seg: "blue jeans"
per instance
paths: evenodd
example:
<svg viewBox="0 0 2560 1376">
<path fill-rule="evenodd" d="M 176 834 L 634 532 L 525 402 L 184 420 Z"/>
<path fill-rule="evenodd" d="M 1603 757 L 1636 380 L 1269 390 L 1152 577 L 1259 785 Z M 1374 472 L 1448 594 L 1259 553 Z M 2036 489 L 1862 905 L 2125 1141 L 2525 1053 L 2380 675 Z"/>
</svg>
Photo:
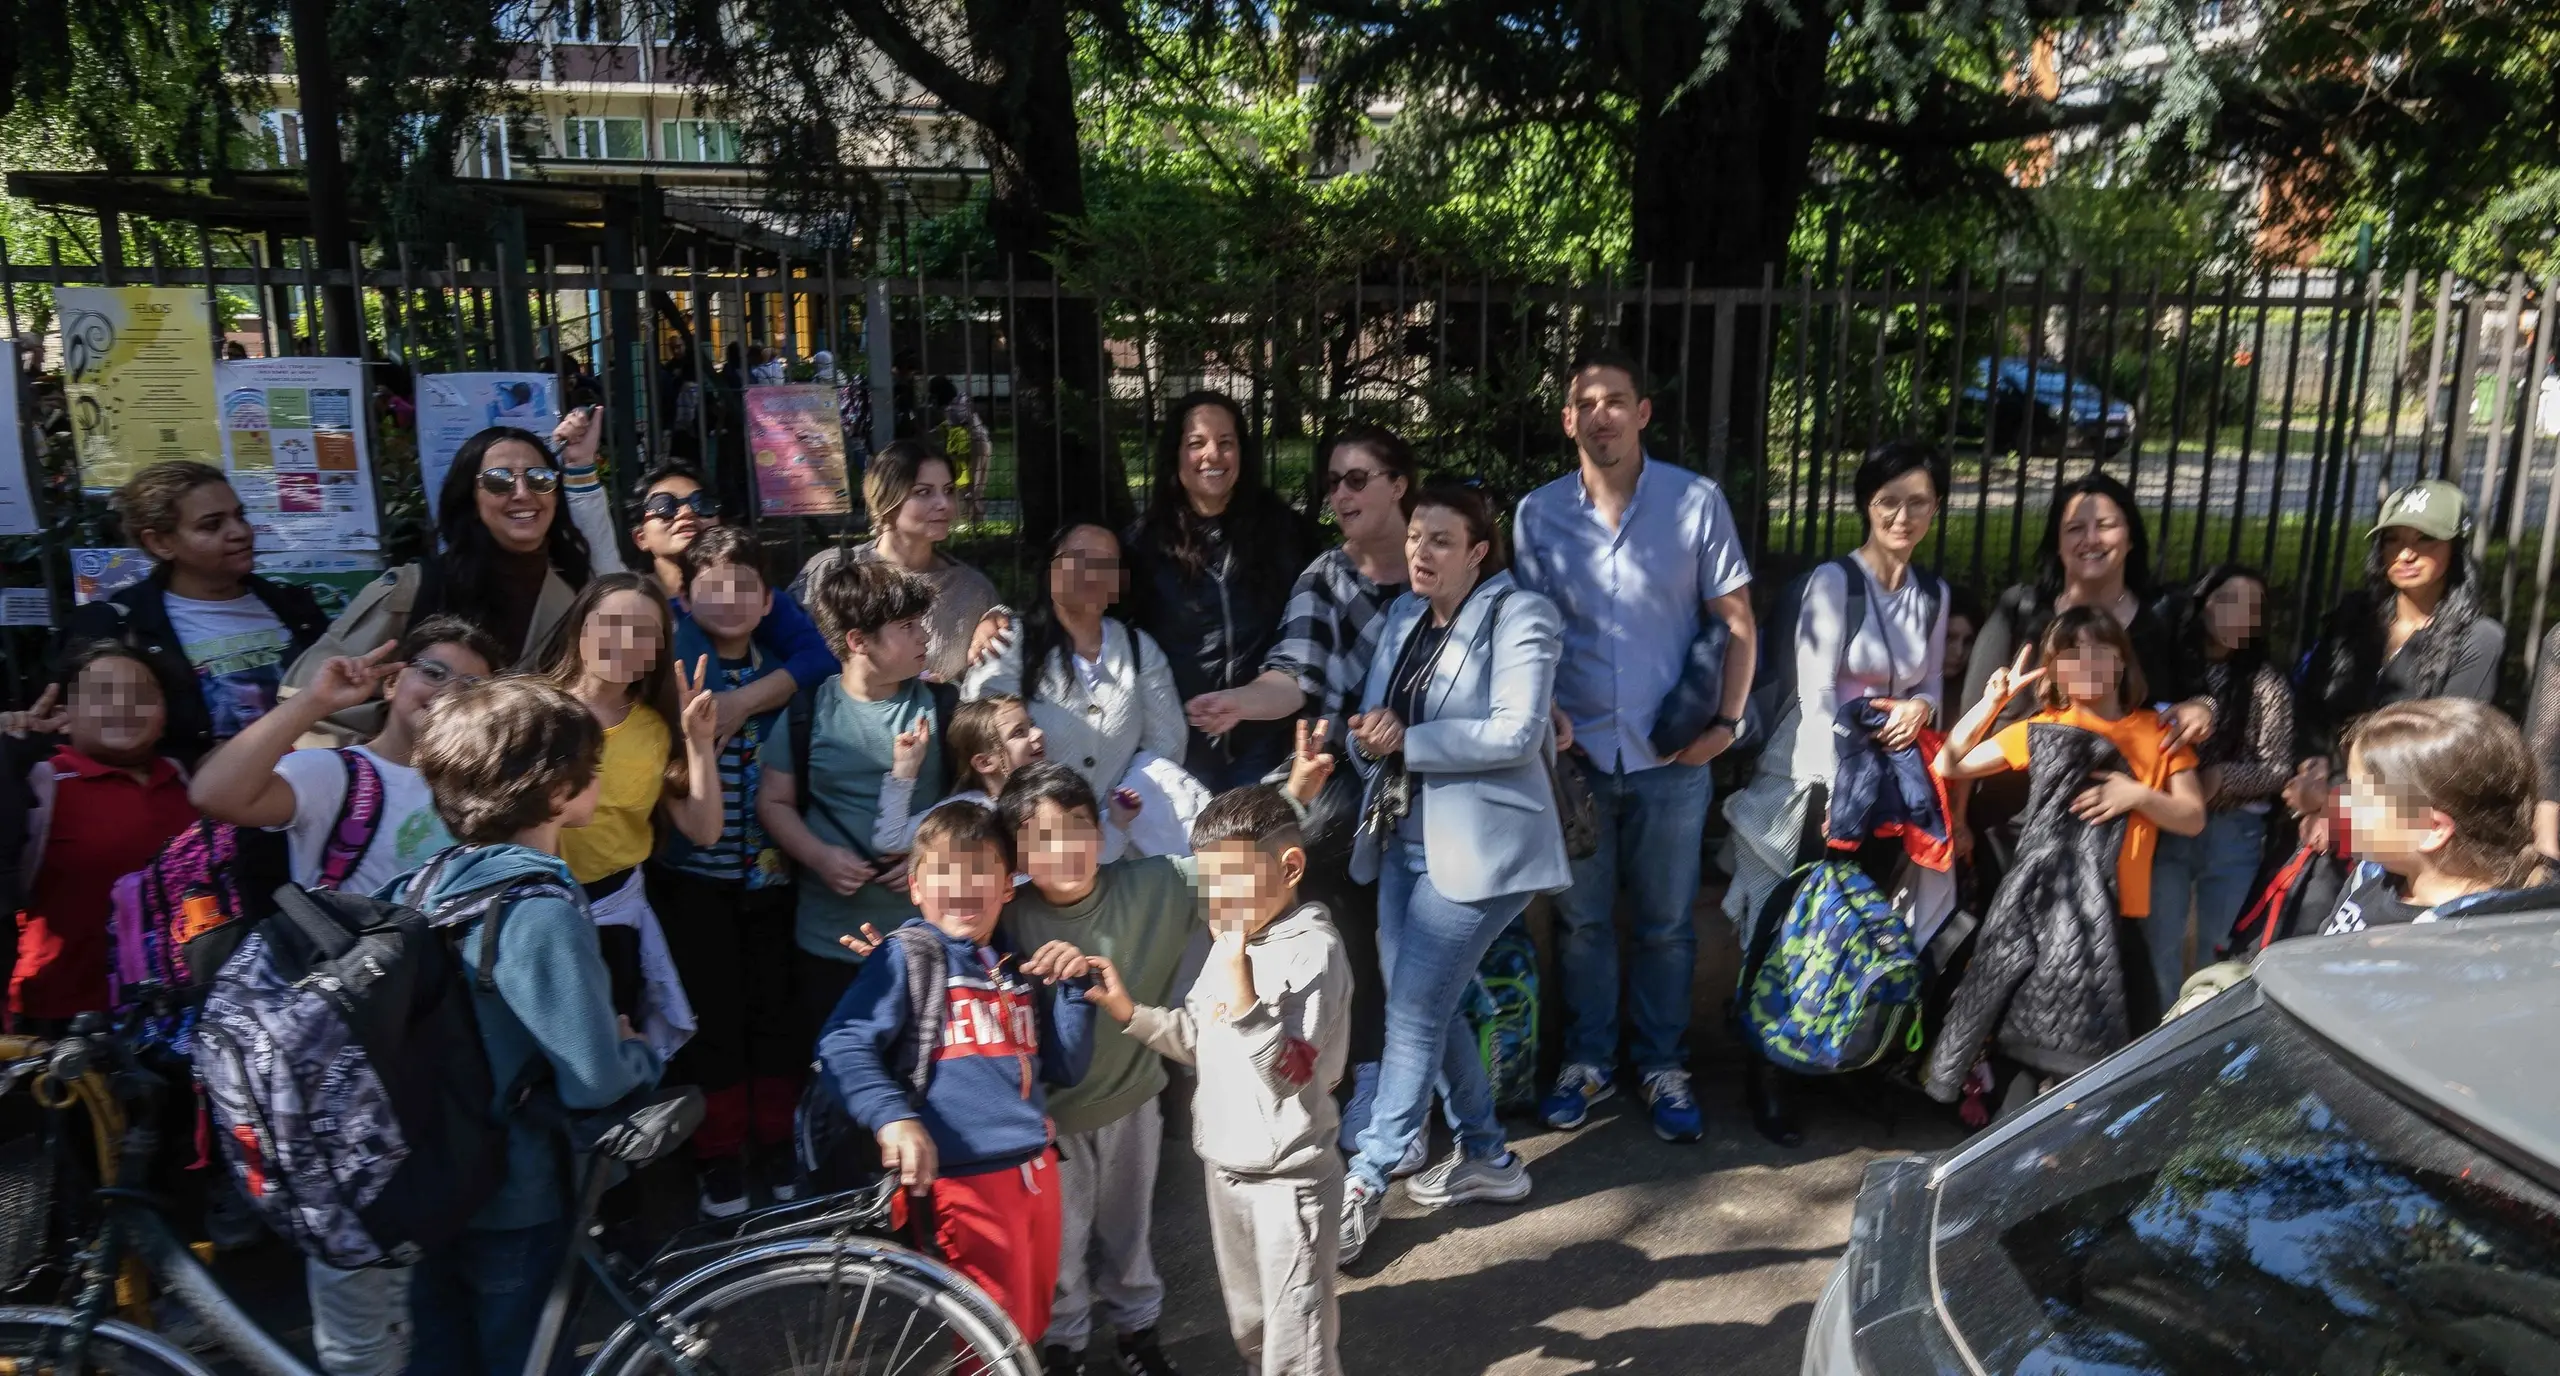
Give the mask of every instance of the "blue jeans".
<svg viewBox="0 0 2560 1376">
<path fill-rule="evenodd" d="M 1633 1059 L 1640 1074 L 1685 1067 L 1697 944 L 1693 908 L 1700 882 L 1702 840 L 1713 792 L 1709 767 L 1669 764 L 1629 774 L 1585 767 L 1597 804 L 1600 840 L 1595 855 L 1573 863 L 1573 885 L 1557 899 L 1559 977 L 1567 1015 L 1564 1054 L 1566 1062 L 1613 1068 L 1619 1043 L 1619 962 L 1614 907 L 1622 881 L 1633 900 L 1633 969 L 1626 980 Z"/>
<path fill-rule="evenodd" d="M 473 1229 L 427 1255 L 415 1270 L 411 1299 L 414 1337 L 409 1376 L 519 1376 L 525 1365 L 544 1304 L 567 1251 L 570 1224 L 566 1218 L 524 1229 Z M 573 1335 L 565 1330 L 551 1370 L 575 1370 Z"/>
<path fill-rule="evenodd" d="M 2196 936 L 2199 964 L 2210 962 L 2213 947 L 2224 940 L 2251 896 L 2250 887 L 2262 860 L 2266 814 L 2229 810 L 2209 813 L 2204 831 L 2193 837 L 2160 834 L 2153 862 L 2150 916 L 2143 921 L 2164 1010 L 2173 1005 L 2183 977 L 2183 943 L 2191 925 Z"/>
<path fill-rule="evenodd" d="M 1385 1045 L 1373 1111 L 1350 1171 L 1381 1189 L 1425 1125 L 1435 1084 L 1441 1091 L 1469 1158 L 1498 1158 L 1505 1149 L 1505 1136 L 1497 1118 L 1489 1077 L 1461 1009 L 1464 992 L 1494 939 L 1527 907 L 1526 892 L 1468 904 L 1447 898 L 1430 884 L 1423 849 L 1399 839 L 1390 841 L 1381 857 L 1379 881 L 1379 941 L 1382 966 L 1388 971 Z"/>
</svg>

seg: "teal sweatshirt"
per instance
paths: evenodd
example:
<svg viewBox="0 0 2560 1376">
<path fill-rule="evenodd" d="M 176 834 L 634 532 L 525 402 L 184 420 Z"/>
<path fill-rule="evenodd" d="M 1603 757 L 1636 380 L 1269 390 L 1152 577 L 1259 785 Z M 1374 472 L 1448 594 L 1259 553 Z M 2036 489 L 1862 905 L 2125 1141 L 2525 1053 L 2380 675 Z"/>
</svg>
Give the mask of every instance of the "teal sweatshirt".
<svg viewBox="0 0 2560 1376">
<path fill-rule="evenodd" d="M 473 993 L 479 1035 L 502 1097 L 536 1054 L 549 1058 L 560 1102 L 573 1111 L 601 1108 L 657 1080 L 662 1066 L 646 1042 L 620 1037 L 597 932 L 582 899 L 517 899 L 505 915 L 493 978 L 496 991 Z M 507 1174 L 495 1194 L 470 1221 L 472 1229 L 525 1229 L 562 1218 L 570 1209 L 557 1134 L 519 1119 L 510 1128 Z M 555 878 L 574 895 L 579 889 L 560 858 L 528 847 L 503 844 L 467 849 L 449 865 L 424 904 L 520 876 Z M 460 942 L 461 957 L 476 970 L 482 934 L 476 922 Z M 404 875 L 379 896 L 396 900 L 409 882 Z"/>
</svg>

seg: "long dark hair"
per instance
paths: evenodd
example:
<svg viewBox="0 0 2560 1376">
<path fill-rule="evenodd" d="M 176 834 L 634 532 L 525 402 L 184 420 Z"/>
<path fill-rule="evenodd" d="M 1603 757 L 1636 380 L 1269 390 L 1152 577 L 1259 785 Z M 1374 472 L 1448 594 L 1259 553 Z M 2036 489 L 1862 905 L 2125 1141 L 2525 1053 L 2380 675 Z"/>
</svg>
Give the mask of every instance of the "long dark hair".
<svg viewBox="0 0 2560 1376">
<path fill-rule="evenodd" d="M 1223 525 L 1238 570 L 1247 581 L 1277 579 L 1284 586 L 1300 572 L 1283 555 L 1295 520 L 1279 518 L 1284 505 L 1263 483 L 1257 440 L 1239 403 L 1224 393 L 1203 389 L 1173 401 L 1158 439 L 1151 501 L 1138 521 L 1137 536 L 1191 579 L 1207 571 L 1209 521 L 1194 510 L 1180 481 L 1184 435 L 1190 415 L 1204 405 L 1227 410 L 1238 433 L 1239 455 L 1236 485 Z"/>
<path fill-rule="evenodd" d="M 2370 543 L 2360 599 L 2349 599 L 2339 608 L 2334 627 L 2341 639 L 2340 652 L 2331 657 L 2329 682 L 2318 686 L 2328 702 L 2360 708 L 2372 701 L 2385 658 L 2389 631 L 2395 613 L 2396 591 L 2390 583 L 2379 537 Z M 2478 589 L 2481 575 L 2471 556 L 2469 537 L 2452 540 L 2445 587 L 2430 621 L 2404 645 L 2401 654 L 2416 656 L 2411 699 L 2435 698 L 2442 694 L 2456 654 L 2482 611 Z"/>
<path fill-rule="evenodd" d="M 1069 538 L 1079 530 L 1091 528 L 1112 539 L 1115 549 L 1121 549 L 1120 537 L 1099 520 L 1070 519 L 1053 534 L 1033 582 L 1031 605 L 1024 618 L 1022 671 L 1019 692 L 1026 704 L 1037 699 L 1046 669 L 1055 661 L 1062 673 L 1072 677 L 1073 638 L 1058 619 L 1052 588 L 1054 566 Z M 1128 627 L 1134 658 L 1136 627 Z"/>
<path fill-rule="evenodd" d="M 2066 582 L 2059 547 L 2064 518 L 2072 501 L 2086 495 L 2103 496 L 2117 505 L 2131 531 L 2124 572 L 2125 584 L 2138 600 L 2147 602 L 2152 594 L 2152 565 L 2147 529 L 2133 493 L 2122 481 L 2102 471 L 2094 470 L 2057 488 L 2049 510 L 2047 523 L 2034 553 L 2035 587 L 2040 607 L 2047 609 L 2063 591 Z"/>
<path fill-rule="evenodd" d="M 2180 654 L 2195 676 L 2191 681 L 2208 684 L 2215 711 L 2215 734 L 2207 744 L 2215 763 L 2230 756 L 2221 747 L 2245 739 L 2254 683 L 2266 660 L 2264 624 L 2222 661 L 2223 673 L 2217 684 L 2209 670 L 2211 633 L 2207 624 L 2206 603 L 2216 592 L 2231 581 L 2242 578 L 2257 584 L 2264 598 L 2268 580 L 2252 566 L 2228 563 L 2212 567 L 2188 588 L 2177 631 Z"/>
<path fill-rule="evenodd" d="M 470 437 L 458 449 L 439 490 L 436 529 L 440 551 L 428 560 L 430 571 L 411 614 L 417 620 L 441 611 L 487 626 L 495 620 L 493 587 L 498 546 L 480 517 L 476 497 L 478 475 L 490 448 L 510 440 L 529 446 L 544 465 L 559 469 L 549 445 L 529 431 L 509 426 L 491 426 Z M 565 487 L 554 494 L 553 516 L 547 535 L 546 554 L 550 567 L 573 589 L 584 589 L 593 571 L 589 546 L 568 515 Z"/>
</svg>

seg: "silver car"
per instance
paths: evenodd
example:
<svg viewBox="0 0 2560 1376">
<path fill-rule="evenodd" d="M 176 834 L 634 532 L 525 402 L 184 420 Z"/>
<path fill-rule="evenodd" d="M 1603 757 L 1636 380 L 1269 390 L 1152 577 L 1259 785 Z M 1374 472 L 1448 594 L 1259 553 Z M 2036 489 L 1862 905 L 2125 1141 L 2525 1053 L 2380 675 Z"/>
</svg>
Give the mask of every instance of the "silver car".
<svg viewBox="0 0 2560 1376">
<path fill-rule="evenodd" d="M 1856 1204 L 1852 1241 L 1815 1309 L 1802 1369 L 1809 1376 L 1901 1376 L 1905 1373 L 2319 1373 L 2324 1376 L 2560 1374 L 2560 917 L 2544 914 L 2403 926 L 2280 944 L 2259 958 L 2249 979 L 2050 1092 L 2021 1114 L 1945 1154 L 1873 1163 Z"/>
</svg>

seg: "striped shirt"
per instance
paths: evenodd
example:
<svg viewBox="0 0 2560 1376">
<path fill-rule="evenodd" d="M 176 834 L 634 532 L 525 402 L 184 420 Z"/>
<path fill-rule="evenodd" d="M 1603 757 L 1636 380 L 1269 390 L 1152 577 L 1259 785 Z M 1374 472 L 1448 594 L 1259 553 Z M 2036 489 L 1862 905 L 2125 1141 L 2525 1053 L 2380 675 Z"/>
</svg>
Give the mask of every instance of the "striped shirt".
<svg viewBox="0 0 2560 1376">
<path fill-rule="evenodd" d="M 792 876 L 784 857 L 756 817 L 756 800 L 761 768 L 756 755 L 765 736 L 779 720 L 778 714 L 769 713 L 750 718 L 722 745 L 719 762 L 724 827 L 718 841 L 708 847 L 670 846 L 665 860 L 671 867 L 704 879 L 742 883 L 751 890 L 789 883 Z M 714 692 L 738 688 L 760 677 L 752 661 L 717 660 L 712 688 Z"/>
<path fill-rule="evenodd" d="M 1384 620 L 1382 612 L 1404 589 L 1403 584 L 1382 585 L 1364 576 L 1341 547 L 1321 553 L 1297 579 L 1285 607 L 1279 635 L 1265 659 L 1264 668 L 1289 674 L 1307 698 L 1306 714 L 1325 717 L 1336 723 L 1335 739 L 1340 739 L 1339 724 L 1359 706 L 1365 678 Z"/>
</svg>

